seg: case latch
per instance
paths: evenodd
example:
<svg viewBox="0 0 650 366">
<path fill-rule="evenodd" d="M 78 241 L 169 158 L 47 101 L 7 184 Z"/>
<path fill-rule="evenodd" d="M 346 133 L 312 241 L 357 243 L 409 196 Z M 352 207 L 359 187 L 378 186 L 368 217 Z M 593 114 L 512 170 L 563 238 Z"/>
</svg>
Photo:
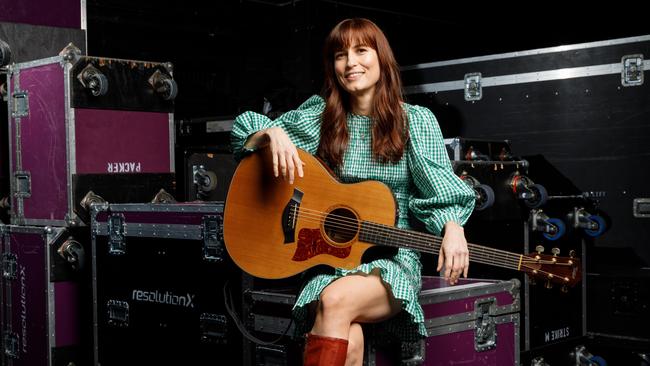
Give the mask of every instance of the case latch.
<svg viewBox="0 0 650 366">
<path fill-rule="evenodd" d="M 228 326 L 227 320 L 225 315 L 206 313 L 201 313 L 200 317 L 201 341 L 207 343 L 226 343 Z"/>
<path fill-rule="evenodd" d="M 124 216 L 121 214 L 111 214 L 108 219 L 109 243 L 109 255 L 125 255 L 125 239 Z"/>
<path fill-rule="evenodd" d="M 12 280 L 16 280 L 17 268 L 17 255 L 10 253 L 4 253 L 2 257 L 2 274 L 5 279 Z"/>
<path fill-rule="evenodd" d="M 25 117 L 29 115 L 29 106 L 28 91 L 19 91 L 17 90 L 12 93 L 13 103 L 13 108 L 11 112 L 12 117 L 16 118 L 21 117 Z"/>
<path fill-rule="evenodd" d="M 495 349 L 497 340 L 495 315 L 496 309 L 496 297 L 489 297 L 487 298 L 479 299 L 475 301 L 475 307 L 476 319 L 474 341 L 475 339 L 475 350 L 478 352 Z"/>
<path fill-rule="evenodd" d="M 467 101 L 474 101 L 482 99 L 482 80 L 481 82 L 482 77 L 480 72 L 478 73 L 471 73 L 465 74 L 464 99 Z"/>
<path fill-rule="evenodd" d="M 11 358 L 18 359 L 19 357 L 19 339 L 17 334 L 10 332 L 4 332 L 4 354 Z"/>
<path fill-rule="evenodd" d="M 129 305 L 126 301 L 112 300 L 108 300 L 107 304 L 107 308 L 108 324 L 112 326 L 121 327 L 128 327 L 129 323 Z"/>
<path fill-rule="evenodd" d="M 642 54 L 635 54 L 633 55 L 627 55 L 622 57 L 622 61 L 621 81 L 623 86 L 638 86 L 643 84 L 644 76 L 644 63 Z"/>
<path fill-rule="evenodd" d="M 214 216 L 204 216 L 202 224 L 203 243 L 204 241 L 203 250 L 203 259 L 207 261 L 222 262 L 224 253 L 223 237 L 222 220 L 222 216 Z"/>
<path fill-rule="evenodd" d="M 17 171 L 14 173 L 15 181 L 15 196 L 18 197 L 28 198 L 31 197 L 31 175 L 29 171 Z"/>
</svg>

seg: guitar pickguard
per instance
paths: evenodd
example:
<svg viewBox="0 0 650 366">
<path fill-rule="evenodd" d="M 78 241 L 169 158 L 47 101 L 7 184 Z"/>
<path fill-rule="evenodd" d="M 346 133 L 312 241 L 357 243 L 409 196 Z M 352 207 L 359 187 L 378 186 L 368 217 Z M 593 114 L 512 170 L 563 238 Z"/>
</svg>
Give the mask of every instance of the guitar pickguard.
<svg viewBox="0 0 650 366">
<path fill-rule="evenodd" d="M 304 228 L 299 231 L 298 238 L 297 247 L 292 260 L 297 261 L 304 261 L 321 254 L 326 254 L 341 258 L 345 258 L 349 256 L 351 251 L 351 247 L 338 248 L 331 245 L 324 240 L 319 229 L 310 229 Z"/>
</svg>

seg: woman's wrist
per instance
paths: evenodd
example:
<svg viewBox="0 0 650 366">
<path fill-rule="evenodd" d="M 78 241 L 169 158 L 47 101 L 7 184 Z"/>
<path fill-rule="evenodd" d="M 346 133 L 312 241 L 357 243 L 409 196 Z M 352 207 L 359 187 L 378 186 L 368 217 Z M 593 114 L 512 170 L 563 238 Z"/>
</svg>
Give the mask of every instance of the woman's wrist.
<svg viewBox="0 0 650 366">
<path fill-rule="evenodd" d="M 443 230 L 443 234 L 446 234 L 450 232 L 458 232 L 463 233 L 464 229 L 461 225 L 454 221 L 449 221 L 444 225 Z"/>
<path fill-rule="evenodd" d="M 261 148 L 267 145 L 269 141 L 268 133 L 268 129 L 265 129 L 258 131 L 251 135 L 244 144 L 244 148 L 249 149 L 254 149 Z"/>
</svg>

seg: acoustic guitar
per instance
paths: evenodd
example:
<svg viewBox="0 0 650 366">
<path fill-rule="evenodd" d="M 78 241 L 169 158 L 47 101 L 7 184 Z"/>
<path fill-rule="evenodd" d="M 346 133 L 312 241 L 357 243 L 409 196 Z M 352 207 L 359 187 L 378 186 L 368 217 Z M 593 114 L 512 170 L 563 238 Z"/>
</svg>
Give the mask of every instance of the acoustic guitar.
<svg viewBox="0 0 650 366">
<path fill-rule="evenodd" d="M 286 278 L 318 265 L 352 269 L 360 264 L 364 252 L 375 245 L 407 248 L 437 255 L 443 238 L 431 234 L 395 228 L 397 205 L 390 187 L 376 180 L 350 184 L 340 183 L 329 169 L 316 158 L 303 150 L 299 150 L 299 156 L 305 164 L 303 178 L 296 177 L 293 186 L 281 177 L 273 177 L 271 155 L 266 148 L 243 159 L 235 171 L 226 199 L 223 230 L 226 249 L 233 260 L 242 270 L 256 277 L 270 279 Z M 468 244 L 471 261 L 525 272 L 532 276 L 563 285 L 572 286 L 581 281 L 580 259 L 539 253 L 519 254 L 475 244 Z"/>
</svg>

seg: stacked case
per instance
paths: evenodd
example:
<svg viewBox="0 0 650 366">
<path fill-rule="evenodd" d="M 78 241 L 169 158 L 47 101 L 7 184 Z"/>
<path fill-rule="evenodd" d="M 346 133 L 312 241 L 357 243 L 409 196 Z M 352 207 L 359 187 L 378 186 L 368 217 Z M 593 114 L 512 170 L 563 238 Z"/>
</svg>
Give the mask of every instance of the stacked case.
<svg viewBox="0 0 650 366">
<path fill-rule="evenodd" d="M 174 187 L 173 120 L 173 101 L 177 91 L 170 64 L 83 56 L 74 45 L 69 45 L 58 56 L 8 65 L 7 71 L 8 127 L 10 199 L 10 225 L 2 225 L 2 259 L 1 298 L 2 362 L 8 366 L 92 364 L 92 337 L 91 248 L 89 228 L 91 204 L 107 200 L 113 202 L 163 202 L 173 200 Z"/>
</svg>

